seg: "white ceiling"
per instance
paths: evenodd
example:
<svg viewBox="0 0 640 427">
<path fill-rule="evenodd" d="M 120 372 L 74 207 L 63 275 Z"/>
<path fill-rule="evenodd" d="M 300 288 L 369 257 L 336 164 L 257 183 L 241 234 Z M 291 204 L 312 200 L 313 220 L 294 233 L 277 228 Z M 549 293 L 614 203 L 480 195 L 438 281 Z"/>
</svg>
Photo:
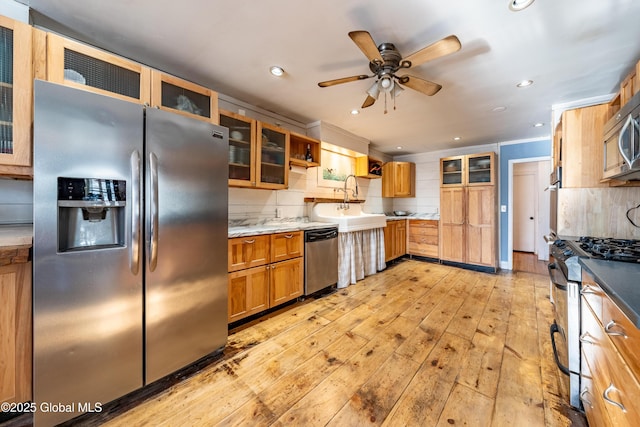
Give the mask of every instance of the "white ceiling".
<svg viewBox="0 0 640 427">
<path fill-rule="evenodd" d="M 551 106 L 612 94 L 640 57 L 640 0 L 538 0 L 520 13 L 508 9 L 509 0 L 398 0 L 271 0 L 267 1 L 209 0 L 161 1 L 155 0 L 20 0 L 44 17 L 74 30 L 77 36 L 96 45 L 217 90 L 223 94 L 301 122 L 326 121 L 370 140 L 373 148 L 389 154 L 419 153 L 440 149 L 550 136 Z M 353 30 L 368 30 L 377 44 L 391 41 L 404 56 L 453 33 L 461 40 L 462 50 L 411 69 L 408 73 L 443 85 L 443 89 L 431 98 L 407 88 L 384 115 L 384 97 L 355 117 L 349 112 L 362 104 L 373 78 L 320 89 L 319 81 L 369 73 L 368 60 L 346 34 Z M 269 75 L 269 66 L 278 64 L 287 71 L 282 79 Z M 516 82 L 532 78 L 534 85 L 517 89 Z M 493 112 L 499 106 L 507 107 L 505 112 Z M 535 122 L 544 122 L 543 128 L 533 128 Z"/>
</svg>

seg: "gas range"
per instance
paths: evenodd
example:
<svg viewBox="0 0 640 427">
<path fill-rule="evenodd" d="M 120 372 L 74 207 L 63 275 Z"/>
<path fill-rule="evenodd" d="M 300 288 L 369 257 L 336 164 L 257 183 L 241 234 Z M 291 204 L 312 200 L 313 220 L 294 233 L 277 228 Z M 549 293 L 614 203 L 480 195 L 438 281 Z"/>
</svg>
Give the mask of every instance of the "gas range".
<svg viewBox="0 0 640 427">
<path fill-rule="evenodd" d="M 568 280 L 581 282 L 581 267 L 578 262 L 580 257 L 584 257 L 625 262 L 640 262 L 640 240 L 628 239 L 604 238 L 584 236 L 574 240 L 555 240 L 550 249 L 550 253 L 556 261 L 557 265 L 561 269 Z"/>
</svg>

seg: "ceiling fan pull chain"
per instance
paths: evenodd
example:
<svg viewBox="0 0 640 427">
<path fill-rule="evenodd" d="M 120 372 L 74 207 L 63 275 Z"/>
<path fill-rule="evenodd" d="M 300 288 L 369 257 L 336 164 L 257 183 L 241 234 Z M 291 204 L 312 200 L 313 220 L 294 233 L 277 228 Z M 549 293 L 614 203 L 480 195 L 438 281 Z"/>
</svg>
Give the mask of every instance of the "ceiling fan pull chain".
<svg viewBox="0 0 640 427">
<path fill-rule="evenodd" d="M 387 114 L 387 94 L 385 91 L 385 101 L 384 114 Z"/>
</svg>

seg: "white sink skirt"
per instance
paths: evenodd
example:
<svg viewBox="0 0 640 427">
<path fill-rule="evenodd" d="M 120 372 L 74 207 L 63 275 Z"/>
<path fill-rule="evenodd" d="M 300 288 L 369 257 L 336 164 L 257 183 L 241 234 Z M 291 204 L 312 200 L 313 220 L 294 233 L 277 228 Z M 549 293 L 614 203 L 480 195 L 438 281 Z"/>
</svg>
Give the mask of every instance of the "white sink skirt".
<svg viewBox="0 0 640 427">
<path fill-rule="evenodd" d="M 338 267 L 339 273 L 337 287 L 344 288 L 362 279 L 366 276 L 371 275 L 386 268 L 385 259 L 384 236 L 384 228 L 373 229 L 343 233 L 339 233 L 339 263 Z"/>
</svg>

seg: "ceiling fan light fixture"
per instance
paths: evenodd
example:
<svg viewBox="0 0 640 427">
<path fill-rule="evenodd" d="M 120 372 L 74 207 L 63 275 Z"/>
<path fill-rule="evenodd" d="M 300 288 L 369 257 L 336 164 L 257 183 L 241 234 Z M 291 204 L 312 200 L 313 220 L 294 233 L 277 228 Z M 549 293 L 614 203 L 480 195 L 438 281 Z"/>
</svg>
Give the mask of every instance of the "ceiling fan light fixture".
<svg viewBox="0 0 640 427">
<path fill-rule="evenodd" d="M 369 96 L 377 100 L 380 92 L 379 81 L 375 81 L 372 85 L 366 92 Z"/>
<path fill-rule="evenodd" d="M 534 1 L 535 0 L 510 0 L 509 5 L 509 9 L 513 11 L 520 11 L 530 6 Z"/>
<path fill-rule="evenodd" d="M 270 69 L 270 73 L 275 76 L 278 77 L 280 77 L 284 75 L 284 70 L 282 67 L 276 66 L 271 66 Z"/>
<path fill-rule="evenodd" d="M 383 75 L 379 81 L 380 83 L 381 90 L 385 92 L 390 92 L 393 90 L 394 86 L 394 82 L 392 77 L 387 75 Z"/>
<path fill-rule="evenodd" d="M 404 90 L 400 85 L 396 84 L 394 84 L 394 86 L 391 92 L 391 95 L 394 99 L 400 95 Z"/>
</svg>

